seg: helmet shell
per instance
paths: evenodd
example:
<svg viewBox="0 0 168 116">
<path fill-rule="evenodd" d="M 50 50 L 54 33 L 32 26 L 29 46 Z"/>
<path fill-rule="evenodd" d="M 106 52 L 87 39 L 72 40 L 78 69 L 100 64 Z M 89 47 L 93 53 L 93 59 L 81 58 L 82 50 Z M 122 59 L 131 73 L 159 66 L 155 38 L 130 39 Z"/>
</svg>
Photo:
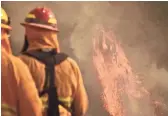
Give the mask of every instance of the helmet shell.
<svg viewBox="0 0 168 116">
<path fill-rule="evenodd" d="M 29 12 L 25 19 L 25 22 L 23 23 L 21 23 L 21 25 L 26 26 L 31 26 L 35 27 L 42 28 L 54 31 L 58 31 L 57 25 L 57 21 L 54 14 L 50 9 L 43 7 L 38 7 Z"/>
<path fill-rule="evenodd" d="M 10 30 L 12 29 L 10 25 L 9 27 L 9 18 L 5 10 L 1 7 L 1 28 L 5 29 Z"/>
</svg>

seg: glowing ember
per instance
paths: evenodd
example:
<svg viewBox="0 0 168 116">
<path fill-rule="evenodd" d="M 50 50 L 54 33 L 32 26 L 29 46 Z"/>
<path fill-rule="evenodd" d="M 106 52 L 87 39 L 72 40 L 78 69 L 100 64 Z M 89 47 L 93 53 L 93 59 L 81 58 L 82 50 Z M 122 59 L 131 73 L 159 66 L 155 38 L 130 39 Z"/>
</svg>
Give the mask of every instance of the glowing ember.
<svg viewBox="0 0 168 116">
<path fill-rule="evenodd" d="M 140 82 L 137 77 L 133 72 L 128 60 L 127 59 L 119 43 L 115 38 L 112 32 L 108 30 L 106 30 L 102 27 L 101 26 L 97 26 L 95 30 L 95 35 L 93 38 L 93 51 L 94 53 L 93 58 L 93 62 L 98 74 L 98 77 L 103 87 L 104 91 L 103 95 L 102 93 L 102 98 L 105 104 L 104 106 L 106 110 L 111 114 L 109 115 L 118 116 L 155 116 L 154 105 L 150 104 L 153 102 L 149 99 L 150 95 L 149 92 L 142 87 Z M 158 115 L 156 116 L 160 116 L 162 115 Z"/>
</svg>

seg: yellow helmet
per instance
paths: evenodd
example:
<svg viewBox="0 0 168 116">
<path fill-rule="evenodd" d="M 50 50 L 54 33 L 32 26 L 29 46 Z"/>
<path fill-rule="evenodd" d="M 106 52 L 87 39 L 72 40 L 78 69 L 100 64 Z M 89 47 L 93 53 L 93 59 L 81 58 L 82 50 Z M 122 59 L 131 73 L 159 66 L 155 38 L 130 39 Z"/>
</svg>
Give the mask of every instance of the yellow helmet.
<svg viewBox="0 0 168 116">
<path fill-rule="evenodd" d="M 1 28 L 8 29 L 6 30 L 11 30 L 12 29 L 9 25 L 9 19 L 7 14 L 3 8 L 1 6 Z"/>
</svg>

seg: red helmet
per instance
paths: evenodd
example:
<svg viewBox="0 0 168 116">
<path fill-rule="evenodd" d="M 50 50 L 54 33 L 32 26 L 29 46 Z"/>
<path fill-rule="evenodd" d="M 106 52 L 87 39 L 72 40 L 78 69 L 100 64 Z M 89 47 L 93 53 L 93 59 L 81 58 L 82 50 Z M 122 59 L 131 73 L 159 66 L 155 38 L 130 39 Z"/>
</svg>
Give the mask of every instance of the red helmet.
<svg viewBox="0 0 168 116">
<path fill-rule="evenodd" d="M 38 7 L 29 12 L 25 19 L 25 22 L 23 23 L 21 23 L 21 25 L 26 26 L 26 25 L 29 26 L 37 27 L 46 29 L 54 31 L 58 31 L 57 25 L 57 21 L 53 13 L 50 9 L 43 7 Z"/>
</svg>

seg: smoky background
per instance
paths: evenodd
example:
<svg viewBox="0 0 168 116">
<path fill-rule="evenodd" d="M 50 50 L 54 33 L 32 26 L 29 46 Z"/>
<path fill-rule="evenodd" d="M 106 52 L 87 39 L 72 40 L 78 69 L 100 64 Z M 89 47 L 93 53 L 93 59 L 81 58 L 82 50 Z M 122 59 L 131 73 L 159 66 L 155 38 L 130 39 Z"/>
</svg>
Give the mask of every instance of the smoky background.
<svg viewBox="0 0 168 116">
<path fill-rule="evenodd" d="M 16 55 L 18 55 L 23 45 L 24 37 L 24 28 L 19 24 L 22 22 L 29 11 L 38 6 L 45 6 L 51 8 L 55 15 L 58 21 L 59 33 L 59 39 L 61 50 L 68 54 L 77 61 L 80 67 L 90 102 L 88 111 L 87 116 L 108 116 L 108 113 L 104 110 L 100 96 L 102 89 L 98 80 L 96 76 L 96 73 L 93 67 L 91 55 L 92 55 L 92 41 L 93 31 L 96 24 L 100 24 L 106 27 L 111 29 L 114 33 L 118 41 L 120 41 L 123 49 L 132 67 L 143 82 L 143 86 L 147 89 L 152 92 L 152 97 L 158 99 L 163 99 L 164 103 L 168 106 L 168 52 L 167 54 L 168 46 L 168 2 L 56 2 L 52 1 L 48 2 L 12 2 L 2 1 L 2 6 L 6 11 L 12 20 L 10 25 L 14 28 L 12 29 L 10 42 L 11 41 L 13 52 Z M 163 116 L 168 116 L 168 111 L 164 111 Z"/>
</svg>

